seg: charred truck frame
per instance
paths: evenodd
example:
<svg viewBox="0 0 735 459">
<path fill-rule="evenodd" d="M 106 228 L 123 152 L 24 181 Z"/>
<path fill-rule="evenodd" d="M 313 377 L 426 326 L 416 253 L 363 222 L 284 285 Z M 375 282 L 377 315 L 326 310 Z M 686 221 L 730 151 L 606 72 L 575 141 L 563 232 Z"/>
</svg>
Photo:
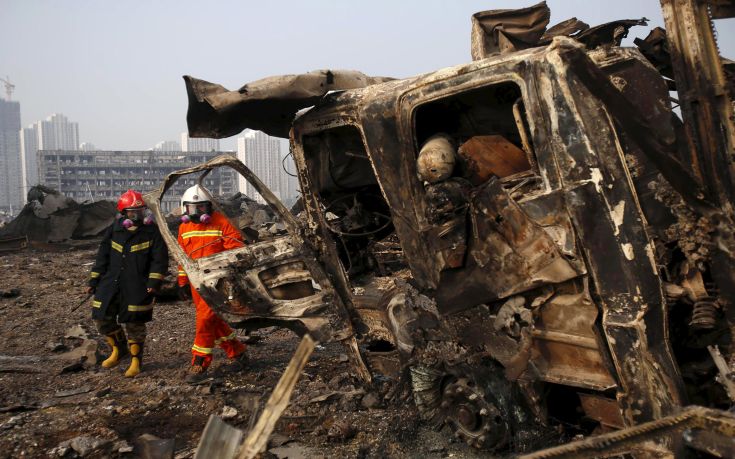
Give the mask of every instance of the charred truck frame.
<svg viewBox="0 0 735 459">
<path fill-rule="evenodd" d="M 675 415 L 689 402 L 722 409 L 731 403 L 711 354 L 720 346 L 728 357 L 732 352 L 732 278 L 732 118 L 707 118 L 723 127 L 707 146 L 716 152 L 700 158 L 699 134 L 688 132 L 691 114 L 681 87 L 691 74 L 673 58 L 676 79 L 664 78 L 655 54 L 661 50 L 661 28 L 639 44 L 642 51 L 618 46 L 630 27 L 642 21 L 622 21 L 593 28 L 574 20 L 545 31 L 549 11 L 543 3 L 524 10 L 477 13 L 474 18 L 473 62 L 404 80 L 371 79 L 355 72 L 323 72 L 262 80 L 234 92 L 186 76 L 190 99 L 189 124 L 192 135 L 224 137 L 249 127 L 290 138 L 302 192 L 304 213 L 297 220 L 248 168 L 229 156 L 171 175 L 161 189 L 145 198 L 161 220 L 160 199 L 176 178 L 228 165 L 241 173 L 281 218 L 285 234 L 195 261 L 187 258 L 171 234 L 164 235 L 170 250 L 208 303 L 233 326 L 285 326 L 323 341 L 338 340 L 348 345 L 357 373 L 368 383 L 371 371 L 409 377 L 421 417 L 438 426 L 448 424 L 457 437 L 478 448 L 523 451 L 559 441 L 555 426 L 566 424 L 569 435 L 623 429 Z M 424 144 L 439 134 L 456 147 L 458 162 L 451 176 L 435 183 L 421 182 L 416 163 Z M 518 12 L 542 30 L 526 45 L 491 28 Z M 664 13 L 671 31 L 678 24 L 673 11 L 689 8 L 703 13 L 697 2 L 664 1 Z M 732 116 L 727 81 L 723 80 L 712 109 Z M 678 83 L 685 124 L 672 111 L 669 89 Z M 648 447 L 680 451 L 679 437 L 667 435 Z M 278 88 L 299 88 L 298 100 L 279 99 Z M 720 167 L 703 167 L 724 154 Z M 267 106 L 261 94 L 276 94 Z M 731 417 L 721 422 L 733 429 Z"/>
</svg>

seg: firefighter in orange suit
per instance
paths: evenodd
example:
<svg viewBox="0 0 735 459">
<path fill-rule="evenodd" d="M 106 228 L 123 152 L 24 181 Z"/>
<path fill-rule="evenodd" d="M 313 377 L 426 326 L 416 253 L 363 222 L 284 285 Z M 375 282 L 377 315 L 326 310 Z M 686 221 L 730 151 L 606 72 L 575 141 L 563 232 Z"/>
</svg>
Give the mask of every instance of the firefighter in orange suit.
<svg viewBox="0 0 735 459">
<path fill-rule="evenodd" d="M 178 242 L 190 258 L 196 259 L 224 251 L 244 246 L 241 234 L 221 213 L 213 211 L 210 192 L 203 187 L 196 185 L 186 190 L 181 200 L 184 212 L 178 234 Z M 186 273 L 179 267 L 178 284 L 182 293 L 190 293 L 196 308 L 196 333 L 192 352 L 193 356 L 190 372 L 186 379 L 192 385 L 208 379 L 207 370 L 211 363 L 214 347 L 219 345 L 232 361 L 224 368 L 229 371 L 238 371 L 245 368 L 246 362 L 245 345 L 238 340 L 235 333 L 226 322 L 214 313 L 194 288 L 190 287 Z"/>
</svg>

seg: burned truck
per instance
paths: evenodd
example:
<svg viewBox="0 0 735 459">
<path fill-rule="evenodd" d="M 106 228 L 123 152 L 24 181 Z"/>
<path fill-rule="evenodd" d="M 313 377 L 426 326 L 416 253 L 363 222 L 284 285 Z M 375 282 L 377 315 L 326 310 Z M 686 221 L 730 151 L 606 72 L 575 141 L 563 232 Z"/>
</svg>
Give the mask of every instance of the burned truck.
<svg viewBox="0 0 735 459">
<path fill-rule="evenodd" d="M 367 384 L 375 372 L 409 381 L 421 418 L 437 426 L 447 425 L 457 437 L 478 448 L 528 451 L 579 434 L 604 433 L 666 418 L 690 403 L 724 409 L 732 404 L 731 385 L 713 356 L 732 354 L 733 246 L 729 170 L 706 169 L 713 159 L 696 161 L 697 141 L 672 108 L 671 87 L 675 80 L 682 98 L 683 78 L 666 78 L 654 58 L 655 33 L 637 49 L 619 46 L 628 28 L 642 21 L 622 21 L 593 28 L 574 20 L 547 30 L 548 8 L 543 3 L 521 11 L 532 27 L 543 26 L 527 44 L 529 33 L 507 37 L 486 24 L 508 22 L 509 11 L 479 13 L 474 17 L 479 36 L 473 36 L 476 61 L 407 79 L 370 78 L 356 72 L 326 71 L 260 80 L 235 91 L 185 76 L 190 102 L 188 121 L 191 136 L 226 137 L 249 127 L 290 139 L 302 194 L 303 211 L 297 219 L 243 163 L 227 155 L 175 174 L 145 200 L 161 219 L 160 199 L 176 179 L 228 166 L 240 173 L 282 220 L 285 231 L 237 249 L 196 260 L 187 258 L 171 234 L 163 234 L 172 254 L 186 270 L 192 283 L 218 314 L 235 327 L 283 326 L 323 341 L 340 341 L 346 345 L 356 372 Z M 716 141 L 732 153 L 731 131 L 723 130 Z M 655 446 L 676 451 L 680 442 L 668 436 Z M 691 114 L 682 101 L 684 120 Z"/>
</svg>

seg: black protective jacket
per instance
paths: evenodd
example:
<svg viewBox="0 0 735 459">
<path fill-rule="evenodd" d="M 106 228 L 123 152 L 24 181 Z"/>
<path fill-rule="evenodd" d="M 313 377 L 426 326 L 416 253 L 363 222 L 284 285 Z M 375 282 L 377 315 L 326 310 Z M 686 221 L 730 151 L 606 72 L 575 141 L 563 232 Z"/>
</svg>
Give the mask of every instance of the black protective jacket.
<svg viewBox="0 0 735 459">
<path fill-rule="evenodd" d="M 123 218 L 118 218 L 105 232 L 90 277 L 89 286 L 96 288 L 93 303 L 93 319 L 115 316 L 115 311 L 108 311 L 112 300 L 119 294 L 118 322 L 146 322 L 152 320 L 153 296 L 147 293 L 147 288 L 158 288 L 168 271 L 168 251 L 156 225 L 142 225 L 134 231 L 130 231 L 122 226 Z"/>
</svg>

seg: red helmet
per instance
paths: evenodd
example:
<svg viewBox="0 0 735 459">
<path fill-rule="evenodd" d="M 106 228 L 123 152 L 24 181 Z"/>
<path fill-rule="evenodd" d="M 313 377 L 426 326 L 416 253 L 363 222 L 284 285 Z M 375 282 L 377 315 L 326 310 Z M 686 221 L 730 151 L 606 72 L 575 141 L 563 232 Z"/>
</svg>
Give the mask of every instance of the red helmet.
<svg viewBox="0 0 735 459">
<path fill-rule="evenodd" d="M 144 207 L 145 204 L 142 198 L 142 194 L 136 191 L 132 190 L 128 190 L 120 196 L 118 201 L 117 206 L 118 211 L 122 212 L 124 210 L 129 208 Z"/>
</svg>

